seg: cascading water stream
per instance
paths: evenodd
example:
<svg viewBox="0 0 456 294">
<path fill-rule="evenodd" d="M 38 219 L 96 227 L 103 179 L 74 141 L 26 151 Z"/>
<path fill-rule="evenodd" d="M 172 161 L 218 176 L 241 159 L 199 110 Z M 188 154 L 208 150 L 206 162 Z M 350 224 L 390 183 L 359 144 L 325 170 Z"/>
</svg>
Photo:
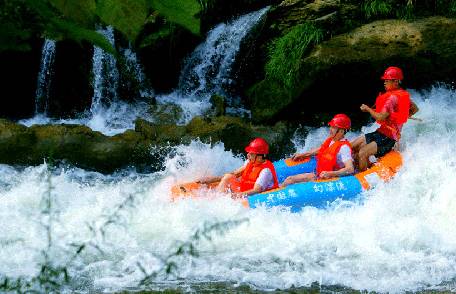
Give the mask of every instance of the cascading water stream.
<svg viewBox="0 0 456 294">
<path fill-rule="evenodd" d="M 237 55 L 239 51 L 241 43 L 255 25 L 259 23 L 269 8 L 263 8 L 263 9 L 247 14 L 227 24 L 223 23 L 218 25 L 209 32 L 205 41 L 197 47 L 188 59 L 181 73 L 178 86 L 176 90 L 170 94 L 157 97 L 158 103 L 171 103 L 179 105 L 183 111 L 183 115 L 180 122 L 185 123 L 192 119 L 195 115 L 200 115 L 206 111 L 211 107 L 210 100 L 212 94 L 221 95 L 230 100 L 234 100 L 236 97 L 230 97 L 226 90 L 233 86 L 234 82 L 231 71 Z M 243 109 L 231 109 L 232 112 L 241 111 Z"/>
<path fill-rule="evenodd" d="M 130 49 L 119 49 L 124 55 L 128 69 L 137 80 L 137 83 L 141 86 L 139 98 L 144 98 L 136 102 L 128 103 L 119 99 L 118 89 L 120 76 L 117 61 L 113 56 L 95 45 L 92 61 L 93 85 L 94 90 L 90 109 L 85 113 L 74 119 L 53 119 L 41 114 L 41 113 L 30 119 L 22 120 L 19 122 L 27 126 L 35 124 L 81 124 L 89 126 L 93 130 L 99 131 L 107 135 L 114 135 L 125 131 L 134 128 L 134 122 L 137 117 L 141 117 L 151 120 L 147 112 L 148 108 L 147 99 L 154 96 L 153 90 L 149 88 L 140 64 L 137 59 L 136 54 Z M 49 93 L 49 74 L 53 59 L 51 53 L 56 44 L 52 41 L 47 41 L 42 51 L 48 54 L 44 55 L 39 79 L 39 85 L 47 85 L 37 89 L 44 95 L 37 95 L 37 101 L 39 97 L 43 97 Z M 114 31 L 112 27 L 102 28 L 97 30 L 101 34 L 115 47 Z M 47 78 L 46 83 L 40 82 L 42 80 L 41 76 Z M 39 104 L 44 104 L 37 102 L 37 109 Z"/>
<path fill-rule="evenodd" d="M 163 171 L 147 174 L 124 171 L 118 174 L 106 175 L 74 168 L 50 168 L 44 165 L 22 169 L 0 164 L 0 287 L 7 276 L 10 282 L 20 280 L 25 290 L 27 281 L 39 287 L 45 251 L 49 266 L 66 269 L 70 281 L 50 276 L 57 280 L 55 292 L 111 292 L 172 289 L 179 288 L 185 291 L 211 290 L 231 291 L 233 287 L 244 284 L 260 290 L 308 288 L 314 282 L 320 283 L 322 290 L 333 291 L 331 286 L 338 285 L 349 289 L 396 293 L 435 289 L 452 291 L 456 290 L 456 181 L 456 144 L 453 139 L 456 135 L 456 90 L 443 86 L 436 86 L 428 91 L 411 92 L 420 109 L 417 115 L 424 122 L 410 121 L 404 126 L 401 142 L 404 165 L 394 179 L 362 194 L 363 202 L 334 203 L 324 210 L 307 207 L 297 214 L 281 208 L 248 210 L 227 195 L 214 193 L 203 194 L 203 199 L 189 199 L 176 202 L 170 202 L 170 187 L 177 182 L 191 181 L 201 176 L 220 175 L 241 165 L 244 160 L 223 149 L 223 144 L 206 144 L 196 141 L 187 146 L 176 146 L 169 155 Z M 316 146 L 326 137 L 328 128 L 310 129 L 305 138 L 296 138 L 298 151 Z M 52 235 L 52 245 L 48 246 L 47 231 Z M 358 133 L 348 133 L 350 139 Z M 168 265 L 172 274 L 165 273 Z"/>
<path fill-rule="evenodd" d="M 40 70 L 38 75 L 36 92 L 35 99 L 35 115 L 42 115 L 46 116 L 48 108 L 48 103 L 53 71 L 53 67 L 54 59 L 55 55 L 56 45 L 55 41 L 49 39 L 45 39 L 42 49 L 41 61 L 40 66 Z"/>
<path fill-rule="evenodd" d="M 247 14 L 228 24 L 220 24 L 210 31 L 205 42 L 198 46 L 188 60 L 180 76 L 180 81 L 178 87 L 173 93 L 156 97 L 159 104 L 177 104 L 182 108 L 183 112 L 179 120 L 180 123 L 185 123 L 195 116 L 205 113 L 211 106 L 210 101 L 211 95 L 216 94 L 225 96 L 232 107 L 227 109 L 228 112 L 241 114 L 247 112 L 236 104 L 236 97 L 230 97 L 227 91 L 234 83 L 231 71 L 242 41 L 248 33 L 264 16 L 268 8 L 264 8 L 258 11 Z M 79 118 L 75 119 L 60 119 L 56 120 L 41 116 L 19 121 L 26 125 L 56 123 L 84 124 L 107 135 L 114 135 L 125 131 L 134 128 L 134 122 L 137 117 L 153 120 L 148 111 L 149 107 L 146 102 L 127 103 L 118 99 L 119 75 L 116 58 L 95 45 L 93 57 L 93 83 L 94 91 L 90 110 Z M 120 50 L 125 58 L 126 64 L 135 75 L 141 88 L 139 89 L 140 97 L 147 99 L 154 96 L 153 90 L 148 88 L 142 68 L 134 51 L 129 48 Z M 115 47 L 114 31 L 112 27 L 97 30 Z"/>
<path fill-rule="evenodd" d="M 104 108 L 104 104 L 108 105 L 118 100 L 118 93 L 119 73 L 117 67 L 117 62 L 114 56 L 106 52 L 98 46 L 94 46 L 93 63 L 92 72 L 94 77 L 93 84 L 94 92 L 92 98 L 92 104 L 90 110 L 93 117 L 100 115 L 100 113 Z M 114 31 L 112 27 L 108 27 L 105 29 L 98 29 L 97 31 L 105 37 L 115 49 Z"/>
<path fill-rule="evenodd" d="M 143 68 L 141 64 L 138 59 L 136 52 L 132 50 L 131 45 L 126 49 L 121 49 L 122 54 L 125 59 L 128 71 L 132 73 L 136 78 L 139 88 L 139 96 L 142 98 L 147 98 L 154 97 L 154 93 L 153 89 L 148 86 L 148 82 L 146 79 Z"/>
</svg>

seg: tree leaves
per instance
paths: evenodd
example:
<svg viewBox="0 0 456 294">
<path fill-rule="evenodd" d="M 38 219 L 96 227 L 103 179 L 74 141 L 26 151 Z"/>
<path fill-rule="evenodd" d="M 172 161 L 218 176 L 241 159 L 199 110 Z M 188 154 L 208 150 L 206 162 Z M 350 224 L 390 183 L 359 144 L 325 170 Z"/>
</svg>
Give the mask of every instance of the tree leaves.
<svg viewBox="0 0 456 294">
<path fill-rule="evenodd" d="M 76 1 L 72 0 L 49 0 L 50 4 L 57 9 L 60 13 L 68 19 L 85 26 L 89 26 L 93 25 L 95 18 L 96 4 L 95 0 L 80 0 Z"/>
<path fill-rule="evenodd" d="M 190 31 L 195 34 L 200 34 L 200 21 L 198 15 L 202 8 L 199 1 L 195 0 L 149 0 L 151 6 L 166 18 L 170 21 L 182 26 Z"/>
<path fill-rule="evenodd" d="M 200 28 L 199 14 L 206 0 L 4 0 L 5 4 L 0 14 L 3 26 L 0 30 L 0 51 L 7 50 L 26 50 L 30 49 L 29 43 L 32 36 L 43 36 L 57 40 L 64 39 L 72 39 L 79 42 L 85 40 L 90 42 L 110 52 L 116 51 L 103 36 L 95 31 L 95 24 L 101 21 L 103 25 L 112 26 L 130 40 L 134 42 L 147 23 L 151 15 L 155 16 L 159 14 L 169 22 L 180 25 L 195 34 L 199 34 Z M 157 27 L 157 32 L 152 32 L 145 42 L 151 43 L 172 33 L 168 25 L 166 29 Z"/>
<path fill-rule="evenodd" d="M 130 41 L 134 41 L 141 30 L 144 24 L 148 14 L 148 8 L 146 0 L 99 0 L 97 4 L 97 13 L 101 20 L 108 25 L 111 25 L 118 30 L 127 36 Z"/>
</svg>

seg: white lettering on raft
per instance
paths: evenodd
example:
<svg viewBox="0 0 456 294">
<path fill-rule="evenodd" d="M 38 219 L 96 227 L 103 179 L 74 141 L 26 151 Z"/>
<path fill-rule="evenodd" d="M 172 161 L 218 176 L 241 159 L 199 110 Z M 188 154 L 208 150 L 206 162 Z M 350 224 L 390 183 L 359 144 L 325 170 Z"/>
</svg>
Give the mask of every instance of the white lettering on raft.
<svg viewBox="0 0 456 294">
<path fill-rule="evenodd" d="M 319 193 L 339 191 L 345 191 L 347 190 L 343 182 L 339 181 L 334 182 L 328 182 L 316 183 L 312 186 L 315 193 Z M 273 203 L 290 198 L 295 198 L 299 197 L 299 196 L 295 189 L 290 188 L 287 190 L 283 190 L 274 192 L 268 194 L 266 199 L 268 203 Z"/>
</svg>

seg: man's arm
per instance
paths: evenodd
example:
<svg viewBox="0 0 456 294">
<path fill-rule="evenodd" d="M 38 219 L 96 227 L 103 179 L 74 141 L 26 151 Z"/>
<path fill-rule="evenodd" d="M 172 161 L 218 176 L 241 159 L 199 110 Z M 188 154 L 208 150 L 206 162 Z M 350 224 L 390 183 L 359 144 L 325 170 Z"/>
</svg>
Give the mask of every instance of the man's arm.
<svg viewBox="0 0 456 294">
<path fill-rule="evenodd" d="M 327 178 L 337 177 L 344 176 L 348 175 L 353 174 L 354 170 L 353 160 L 348 160 L 344 162 L 344 167 L 336 171 L 325 171 L 320 173 L 320 178 L 326 179 Z"/>
<path fill-rule="evenodd" d="M 212 177 L 205 177 L 200 179 L 195 182 L 203 184 L 208 184 L 216 182 L 220 182 L 223 177 L 224 176 L 214 176 Z M 244 170 L 245 168 L 245 166 L 241 166 L 241 167 L 234 171 L 227 174 L 232 174 L 236 177 L 240 176 Z"/>
<path fill-rule="evenodd" d="M 264 168 L 260 173 L 252 189 L 238 193 L 235 194 L 234 197 L 235 198 L 247 196 L 255 194 L 260 193 L 266 190 L 270 183 L 274 181 L 274 179 L 271 170 L 268 168 Z"/>
<path fill-rule="evenodd" d="M 313 155 L 317 154 L 320 148 L 321 147 L 316 147 L 318 148 L 315 148 L 303 153 L 298 153 L 292 156 L 291 160 L 297 161 L 301 160 L 307 157 L 313 156 Z"/>
<path fill-rule="evenodd" d="M 253 188 L 249 190 L 237 193 L 233 193 L 233 198 L 241 198 L 247 196 L 248 196 L 262 192 L 263 190 L 262 186 L 258 184 L 255 184 Z"/>
<path fill-rule="evenodd" d="M 383 112 L 377 112 L 368 106 L 364 104 L 362 104 L 360 108 L 362 112 L 367 112 L 377 121 L 383 121 L 387 119 L 389 117 L 390 113 L 385 111 Z"/>
<path fill-rule="evenodd" d="M 417 113 L 419 110 L 418 105 L 417 107 L 416 103 L 413 102 L 415 101 L 410 100 L 411 104 L 410 103 L 409 117 L 410 117 Z"/>
</svg>

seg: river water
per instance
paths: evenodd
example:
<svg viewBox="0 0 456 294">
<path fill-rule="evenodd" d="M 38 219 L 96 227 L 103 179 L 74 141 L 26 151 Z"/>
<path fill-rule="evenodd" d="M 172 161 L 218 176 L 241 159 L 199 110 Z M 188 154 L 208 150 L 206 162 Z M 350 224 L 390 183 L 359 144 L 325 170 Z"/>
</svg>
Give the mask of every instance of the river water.
<svg viewBox="0 0 456 294">
<path fill-rule="evenodd" d="M 309 287 L 314 281 L 325 287 L 336 285 L 353 289 L 386 292 L 418 291 L 427 289 L 456 290 L 456 142 L 456 91 L 438 84 L 431 89 L 411 92 L 421 111 L 417 115 L 423 122 L 409 121 L 403 129 L 402 143 L 404 166 L 393 180 L 363 194 L 361 203 L 335 202 L 323 211 L 308 206 L 298 213 L 291 213 L 285 208 L 264 209 L 247 209 L 224 194 L 202 193 L 202 199 L 170 202 L 170 187 L 177 183 L 212 174 L 220 175 L 241 165 L 243 158 L 225 150 L 222 143 L 210 145 L 199 142 L 153 151 L 168 154 L 162 171 L 150 174 L 141 174 L 128 170 L 106 175 L 66 166 L 55 166 L 45 163 L 39 166 L 22 168 L 0 165 L 0 283 L 7 281 L 9 286 L 0 289 L 36 289 L 47 292 L 53 289 L 58 292 L 98 292 L 172 289 L 177 288 L 189 291 L 196 287 L 205 288 L 214 283 L 222 283 L 233 287 L 244 285 L 258 290 L 289 289 L 293 287 Z M 310 129 L 307 137 L 295 137 L 296 149 L 301 150 L 318 145 L 328 132 L 328 128 Z M 350 138 L 360 133 L 349 133 Z"/>
</svg>

